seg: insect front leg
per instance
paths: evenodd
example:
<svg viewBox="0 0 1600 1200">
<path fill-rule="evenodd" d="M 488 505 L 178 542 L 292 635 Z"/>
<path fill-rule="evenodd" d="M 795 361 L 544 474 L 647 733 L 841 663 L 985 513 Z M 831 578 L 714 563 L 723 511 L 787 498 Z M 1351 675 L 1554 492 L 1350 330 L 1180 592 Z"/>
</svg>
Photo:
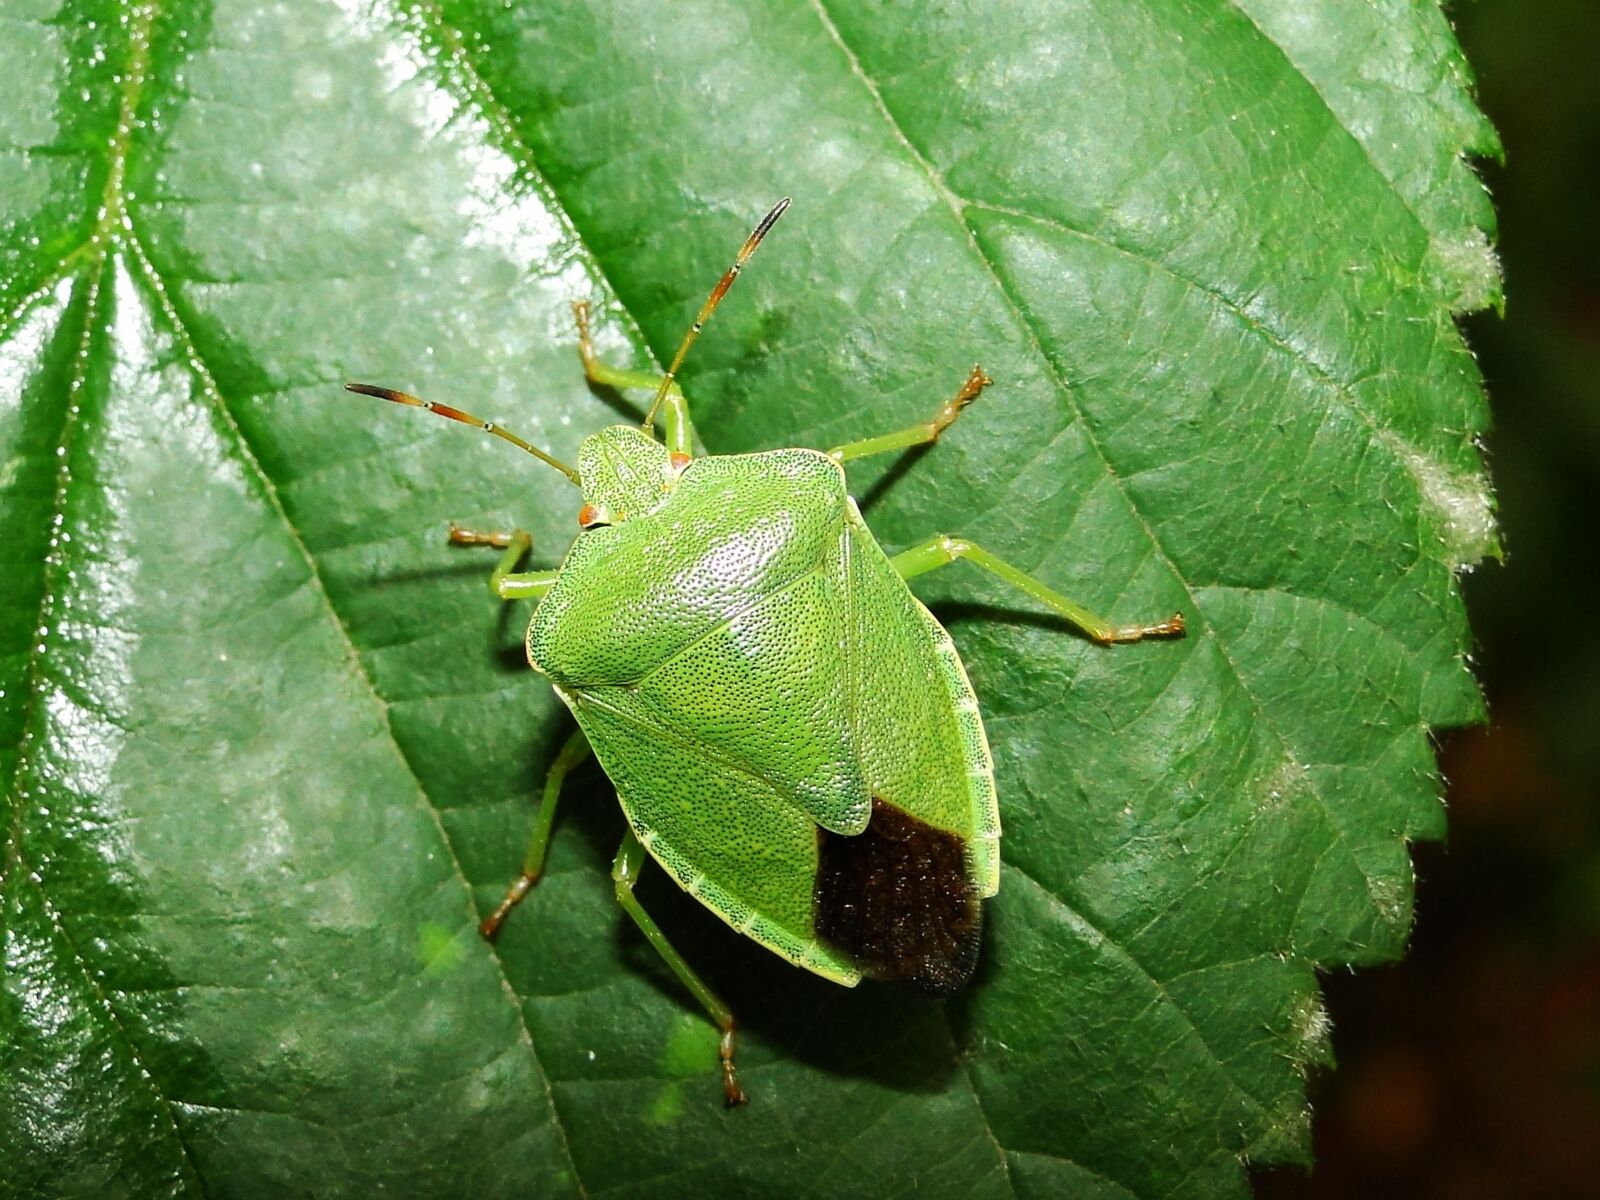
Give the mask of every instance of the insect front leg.
<svg viewBox="0 0 1600 1200">
<path fill-rule="evenodd" d="M 531 536 L 522 530 L 506 531 L 479 531 L 466 528 L 454 522 L 450 522 L 448 540 L 453 545 L 476 546 L 484 546 L 502 549 L 510 548 L 514 544 L 520 544 L 519 555 L 531 546 Z"/>
<path fill-rule="evenodd" d="M 617 389 L 647 389 L 653 392 L 659 390 L 664 376 L 657 373 L 617 367 L 600 360 L 593 346 L 589 321 L 590 309 L 587 301 L 575 301 L 572 306 L 579 336 L 579 352 L 587 377 L 596 384 Z M 686 458 L 692 455 L 694 436 L 685 398 L 680 387 L 674 381 L 670 386 L 662 406 L 665 445 L 669 452 Z"/>
<path fill-rule="evenodd" d="M 940 435 L 992 380 L 984 374 L 981 367 L 975 365 L 958 393 L 944 404 L 931 420 L 895 432 L 844 444 L 827 451 L 828 456 L 840 463 L 876 454 L 897 451 L 936 441 Z"/>
<path fill-rule="evenodd" d="M 479 924 L 479 932 L 485 939 L 493 940 L 510 911 L 523 899 L 537 882 L 542 872 L 561 788 L 566 776 L 586 759 L 591 747 L 582 731 L 578 729 L 563 745 L 549 771 L 532 838 L 525 856 L 520 876 L 511 886 L 495 910 Z"/>
<path fill-rule="evenodd" d="M 1153 637 L 1178 637 L 1184 634 L 1184 620 L 1181 613 L 1151 624 L 1114 624 L 1062 595 L 1028 574 L 968 540 L 937 534 L 891 559 L 891 564 L 904 579 L 909 579 L 963 558 L 999 577 L 1049 607 L 1096 642 L 1105 645 L 1138 641 Z"/>
<path fill-rule="evenodd" d="M 559 573 L 558 569 L 544 571 L 516 573 L 514 568 L 531 547 L 531 536 L 524 530 L 483 532 L 465 528 L 452 522 L 448 538 L 451 544 L 471 546 L 486 546 L 505 550 L 490 579 L 488 587 L 496 597 L 503 600 L 540 598 L 553 586 Z"/>
<path fill-rule="evenodd" d="M 645 848 L 631 830 L 626 835 L 614 860 L 612 873 L 617 900 L 678 978 L 700 1002 L 721 1032 L 719 1047 L 726 1103 L 729 1108 L 744 1104 L 748 1098 L 738 1084 L 734 1061 L 735 1040 L 737 1024 L 731 1011 L 678 953 L 641 905 L 634 893 L 639 873 L 647 859 Z"/>
</svg>

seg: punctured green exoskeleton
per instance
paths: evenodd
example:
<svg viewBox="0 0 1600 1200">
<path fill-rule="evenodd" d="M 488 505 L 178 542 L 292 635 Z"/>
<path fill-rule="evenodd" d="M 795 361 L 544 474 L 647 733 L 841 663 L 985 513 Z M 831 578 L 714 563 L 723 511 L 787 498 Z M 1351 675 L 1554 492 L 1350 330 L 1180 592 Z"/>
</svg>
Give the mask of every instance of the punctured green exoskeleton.
<svg viewBox="0 0 1600 1200">
<path fill-rule="evenodd" d="M 351 390 L 422 408 L 492 433 L 562 471 L 582 492 L 578 536 L 558 569 L 518 572 L 531 540 L 525 532 L 481 533 L 451 525 L 451 542 L 503 549 L 489 586 L 497 598 L 537 600 L 525 642 L 529 663 L 549 680 L 580 726 L 552 763 L 522 873 L 480 928 L 488 938 L 540 877 L 562 781 L 592 750 L 614 785 L 630 826 L 612 866 L 619 903 L 717 1024 L 726 1101 L 744 1102 L 734 1065 L 735 1018 L 675 949 L 636 900 L 634 886 L 647 855 L 725 922 L 795 964 L 848 987 L 864 977 L 902 981 L 940 995 L 959 989 L 974 971 L 980 941 L 982 900 L 998 889 L 1000 824 L 990 754 L 974 693 L 952 640 L 905 582 L 961 558 L 994 573 L 1103 645 L 1183 634 L 1181 614 L 1150 624 L 1113 625 L 966 539 L 938 534 L 892 557 L 882 550 L 847 492 L 843 463 L 934 442 L 990 381 L 978 367 L 928 422 L 822 451 L 794 448 L 739 455 L 693 457 L 690 415 L 675 375 L 703 324 L 786 206 L 785 198 L 759 223 L 702 307 L 664 375 L 612 367 L 592 352 L 586 304 L 574 304 L 585 374 L 598 385 L 656 391 L 641 429 L 619 424 L 586 438 L 575 470 L 502 428 L 456 409 L 376 386 L 350 384 Z M 665 439 L 653 437 L 659 412 Z"/>
</svg>

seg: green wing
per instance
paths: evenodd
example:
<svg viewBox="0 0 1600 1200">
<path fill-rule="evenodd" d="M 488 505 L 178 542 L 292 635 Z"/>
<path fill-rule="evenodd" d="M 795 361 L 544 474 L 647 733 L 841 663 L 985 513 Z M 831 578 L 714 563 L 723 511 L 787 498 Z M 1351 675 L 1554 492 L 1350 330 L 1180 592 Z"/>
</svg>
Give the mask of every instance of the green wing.
<svg viewBox="0 0 1600 1200">
<path fill-rule="evenodd" d="M 980 896 L 991 896 L 998 890 L 1000 828 L 992 762 L 975 695 L 950 636 L 906 586 L 850 501 L 847 518 L 849 633 L 847 657 L 852 689 L 853 741 L 870 794 L 931 825 L 967 838 L 974 884 Z"/>
<path fill-rule="evenodd" d="M 828 831 L 850 835 L 866 828 L 871 801 L 852 743 L 846 658 L 840 652 L 841 632 L 845 627 L 847 591 L 842 573 L 843 528 L 831 559 L 734 616 L 659 666 L 615 701 L 642 722 L 675 733 L 681 740 L 761 781 Z"/>
<path fill-rule="evenodd" d="M 862 974 L 849 960 L 817 941 L 812 930 L 813 891 L 818 859 L 818 827 L 808 815 L 770 785 L 741 768 L 708 755 L 704 747 L 613 702 L 617 696 L 604 692 L 576 695 L 557 688 L 581 724 L 616 791 L 632 830 L 650 853 L 679 884 L 732 926 L 794 963 L 842 984 L 854 985 Z"/>
<path fill-rule="evenodd" d="M 861 791 L 966 841 L 976 895 L 992 896 L 998 888 L 999 826 L 991 761 L 974 694 L 949 636 L 906 586 L 849 503 L 834 553 L 824 562 L 674 652 L 632 687 L 558 688 L 586 732 L 640 841 L 677 882 L 733 927 L 793 962 L 833 980 L 852 985 L 862 974 L 850 958 L 817 939 L 813 922 L 819 853 L 817 809 L 836 810 L 840 795 Z"/>
</svg>

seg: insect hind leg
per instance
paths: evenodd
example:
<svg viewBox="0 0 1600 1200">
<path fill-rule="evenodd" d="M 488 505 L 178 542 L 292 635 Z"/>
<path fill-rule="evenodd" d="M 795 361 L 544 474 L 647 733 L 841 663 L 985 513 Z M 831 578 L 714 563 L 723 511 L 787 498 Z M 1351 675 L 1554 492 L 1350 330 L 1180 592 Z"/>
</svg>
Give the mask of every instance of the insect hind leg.
<svg viewBox="0 0 1600 1200">
<path fill-rule="evenodd" d="M 1185 631 L 1185 621 L 1180 612 L 1163 620 L 1146 624 L 1115 624 L 1055 591 L 1034 577 L 968 540 L 944 535 L 937 535 L 890 559 L 891 565 L 906 580 L 964 558 L 1002 579 L 1050 608 L 1097 643 L 1104 645 L 1139 641 L 1149 638 L 1182 637 Z"/>
<path fill-rule="evenodd" d="M 704 1008 L 720 1032 L 719 1050 L 726 1104 L 731 1108 L 746 1103 L 747 1097 L 738 1083 L 734 1061 L 734 1054 L 737 1023 L 731 1011 L 679 954 L 639 902 L 634 892 L 639 873 L 647 859 L 646 851 L 631 829 L 626 835 L 614 860 L 612 874 L 617 899 L 651 945 Z"/>
</svg>

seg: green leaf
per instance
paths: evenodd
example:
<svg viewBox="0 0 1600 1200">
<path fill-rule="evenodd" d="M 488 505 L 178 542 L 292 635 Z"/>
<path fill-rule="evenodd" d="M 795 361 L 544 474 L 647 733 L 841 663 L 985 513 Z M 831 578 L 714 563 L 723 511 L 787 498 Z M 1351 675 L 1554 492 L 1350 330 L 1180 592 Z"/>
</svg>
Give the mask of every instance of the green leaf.
<svg viewBox="0 0 1600 1200">
<path fill-rule="evenodd" d="M 1455 573 L 1496 549 L 1477 441 L 1487 423 L 1479 379 L 1452 315 L 1498 296 L 1487 204 L 1462 155 L 1495 150 L 1447 25 L 1431 0 L 960 4 L 565 4 L 24 0 L 0 15 L 0 770 L 5 782 L 0 1150 L 8 1195 L 600 1195 L 1239 1196 L 1247 1162 L 1306 1156 L 1305 1072 L 1328 1057 L 1314 969 L 1396 956 L 1411 922 L 1409 839 L 1441 835 L 1430 729 L 1479 718 Z M 577 528 L 566 481 L 492 440 L 339 392 L 347 377 L 388 383 L 492 416 L 563 457 L 627 403 L 584 386 L 568 302 L 596 302 L 605 354 L 628 365 L 663 360 L 752 221 L 781 194 L 796 202 L 699 343 L 683 376 L 708 450 L 832 444 L 924 420 L 978 360 L 997 382 L 934 449 L 851 468 L 870 523 L 892 550 L 939 530 L 968 534 L 1071 596 L 1125 621 L 1185 611 L 1188 640 L 1102 651 L 976 573 L 958 566 L 917 585 L 953 630 L 984 706 L 1005 817 L 1004 872 L 976 985 L 947 1005 L 869 985 L 849 992 L 785 966 L 654 875 L 641 898 L 742 1017 L 747 1110 L 721 1111 L 711 1028 L 614 905 L 606 866 L 623 827 L 604 778 L 591 768 L 570 784 L 549 873 L 492 948 L 473 929 L 515 872 L 544 770 L 570 726 L 556 700 L 520 663 L 519 613 L 490 603 L 480 556 L 442 544 L 446 521 L 532 529 L 537 562 L 554 565 Z"/>
</svg>

